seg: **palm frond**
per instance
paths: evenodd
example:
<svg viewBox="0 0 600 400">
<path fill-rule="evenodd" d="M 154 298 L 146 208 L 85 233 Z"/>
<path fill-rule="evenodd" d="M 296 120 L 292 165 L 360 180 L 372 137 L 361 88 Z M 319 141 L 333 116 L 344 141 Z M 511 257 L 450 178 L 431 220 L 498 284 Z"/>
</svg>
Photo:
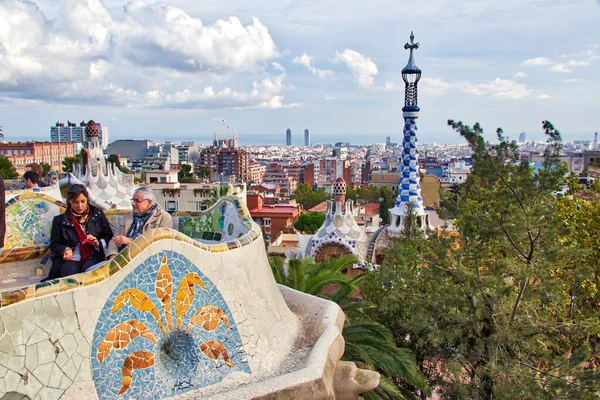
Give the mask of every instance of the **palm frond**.
<svg viewBox="0 0 600 400">
<path fill-rule="evenodd" d="M 284 262 L 282 258 L 278 257 L 269 257 L 269 263 L 276 282 L 284 285 L 286 284 L 286 280 L 284 268 Z"/>
<path fill-rule="evenodd" d="M 378 386 L 373 390 L 365 393 L 361 395 L 364 400 L 398 400 L 407 399 L 407 397 L 403 395 L 402 391 L 387 377 L 383 376 L 380 376 L 380 382 Z"/>
<path fill-rule="evenodd" d="M 346 342 L 346 346 L 343 359 L 360 363 L 364 363 L 372 369 L 383 372 L 388 375 L 397 377 L 414 386 L 424 390 L 427 386 L 425 379 L 416 366 L 412 356 L 407 350 L 397 347 L 389 331 L 381 325 L 371 322 L 357 322 L 359 323 L 348 322 L 345 326 L 342 334 Z"/>
</svg>

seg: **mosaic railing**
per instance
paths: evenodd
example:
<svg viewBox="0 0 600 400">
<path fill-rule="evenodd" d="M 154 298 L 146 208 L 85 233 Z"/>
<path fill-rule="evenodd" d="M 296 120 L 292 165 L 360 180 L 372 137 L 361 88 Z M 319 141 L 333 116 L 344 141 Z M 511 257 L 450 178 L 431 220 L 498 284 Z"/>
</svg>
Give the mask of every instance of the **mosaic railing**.
<svg viewBox="0 0 600 400">
<path fill-rule="evenodd" d="M 145 248 L 155 241 L 163 239 L 172 239 L 191 244 L 200 249 L 211 252 L 223 252 L 239 248 L 253 242 L 261 233 L 259 227 L 253 223 L 246 208 L 239 203 L 229 198 L 223 198 L 212 208 L 202 213 L 179 213 L 179 219 L 184 218 L 192 219 L 210 215 L 210 219 L 218 221 L 216 227 L 236 225 L 231 231 L 239 236 L 234 238 L 226 232 L 221 232 L 223 241 L 207 243 L 192 238 L 175 230 L 162 228 L 147 232 L 139 237 L 111 260 L 99 268 L 92 271 L 75 275 L 65 278 L 43 282 L 27 287 L 1 293 L 0 308 L 20 301 L 87 285 L 107 279 L 122 268 L 134 257 Z M 116 224 L 126 212 L 115 210 L 110 210 L 105 212 L 111 224 Z M 25 203 L 28 209 L 35 208 L 35 203 Z M 39 202 L 41 196 L 32 196 Z M 228 218 L 220 218 L 226 214 Z M 49 201 L 42 195 L 45 202 Z"/>
<path fill-rule="evenodd" d="M 174 228 L 192 238 L 207 243 L 213 243 L 221 241 L 230 241 L 243 236 L 252 226 L 252 219 L 246 207 L 242 207 L 239 198 L 232 196 L 222 197 L 215 205 L 205 211 L 180 211 L 173 213 L 174 224 Z"/>
<path fill-rule="evenodd" d="M 6 223 L 5 244 L 0 258 L 0 262 L 6 262 L 24 260 L 38 257 L 44 254 L 49 248 L 52 221 L 55 216 L 63 213 L 67 206 L 61 201 L 42 192 L 23 191 L 9 198 L 5 203 Z"/>
<path fill-rule="evenodd" d="M 67 207 L 65 203 L 43 192 L 20 191 L 10 197 L 6 204 L 6 224 L 5 245 L 3 251 L 0 255 L 0 263 L 25 260 L 43 256 L 49 249 L 52 220 L 55 216 L 63 213 Z M 229 242 L 241 237 L 251 230 L 252 220 L 248 212 L 235 197 L 223 197 L 215 205 L 206 211 L 188 212 L 180 211 L 173 214 L 174 228 L 192 238 L 205 243 L 213 244 L 221 242 Z M 131 210 L 106 210 L 105 214 L 114 232 L 122 223 L 123 219 Z"/>
</svg>

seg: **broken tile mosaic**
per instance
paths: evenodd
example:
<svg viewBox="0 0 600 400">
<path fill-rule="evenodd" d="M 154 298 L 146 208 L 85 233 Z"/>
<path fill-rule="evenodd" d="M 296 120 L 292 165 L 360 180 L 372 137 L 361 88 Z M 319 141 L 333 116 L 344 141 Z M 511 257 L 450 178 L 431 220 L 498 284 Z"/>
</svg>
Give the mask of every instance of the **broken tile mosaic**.
<svg viewBox="0 0 600 400">
<path fill-rule="evenodd" d="M 99 399 L 128 398 L 158 399 L 201 388 L 219 382 L 232 371 L 251 373 L 236 324 L 226 303 L 214 284 L 184 256 L 174 251 L 162 251 L 145 260 L 117 286 L 107 300 L 96 325 L 92 345 L 92 371 Z"/>
</svg>

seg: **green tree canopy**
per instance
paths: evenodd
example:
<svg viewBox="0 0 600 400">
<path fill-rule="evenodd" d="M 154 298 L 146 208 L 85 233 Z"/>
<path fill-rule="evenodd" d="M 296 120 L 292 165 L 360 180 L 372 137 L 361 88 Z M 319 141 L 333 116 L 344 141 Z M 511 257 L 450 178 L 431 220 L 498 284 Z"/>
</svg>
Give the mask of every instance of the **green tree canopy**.
<svg viewBox="0 0 600 400">
<path fill-rule="evenodd" d="M 198 182 L 198 180 L 194 178 L 194 175 L 192 166 L 188 164 L 183 164 L 181 167 L 179 173 L 178 171 L 178 176 L 179 182 L 184 183 L 194 183 Z"/>
<path fill-rule="evenodd" d="M 196 171 L 197 169 L 197 175 L 199 178 L 200 179 L 210 178 L 210 168 L 206 165 L 198 165 Z"/>
<path fill-rule="evenodd" d="M 363 202 L 378 203 L 380 204 L 380 216 L 385 224 L 389 223 L 389 215 L 388 210 L 394 207 L 395 201 L 398 193 L 393 192 L 385 186 L 380 186 L 372 185 L 367 188 L 360 187 L 356 189 L 349 187 L 347 189 L 346 198 L 350 200 Z"/>
<path fill-rule="evenodd" d="M 300 204 L 307 210 L 326 200 L 330 198 L 323 188 L 315 190 L 308 184 L 299 184 L 296 190 L 292 196 L 298 204 Z"/>
<path fill-rule="evenodd" d="M 52 168 L 50 164 L 45 162 L 41 162 L 40 165 L 42 168 L 42 174 L 41 178 L 45 178 L 50 170 Z"/>
<path fill-rule="evenodd" d="M 82 162 L 81 154 L 76 154 L 75 156 L 71 157 L 65 157 L 63 161 L 62 162 L 63 168 L 63 172 L 65 173 L 74 171 L 74 165 L 79 164 Z"/>
<path fill-rule="evenodd" d="M 294 222 L 294 228 L 305 233 L 310 234 L 314 234 L 323 224 L 326 218 L 325 213 L 319 212 L 305 212 L 300 215 L 296 222 Z"/>
<path fill-rule="evenodd" d="M 4 179 L 15 179 L 19 178 L 19 175 L 11 161 L 7 158 L 3 156 L 0 156 L 0 175 Z"/>
<path fill-rule="evenodd" d="M 536 173 L 519 156 L 518 149 L 497 129 L 497 144 L 486 143 L 479 123 L 471 127 L 450 120 L 448 124 L 467 140 L 473 153 L 473 170 L 456 195 L 445 199 L 439 215 L 451 220 L 457 228 L 457 233 L 441 232 L 426 239 L 415 230 L 390 249 L 379 272 L 363 283 L 363 297 L 377 304 L 377 318 L 392 331 L 397 342 L 408 346 L 415 353 L 418 365 L 442 397 L 481 399 L 596 398 L 600 386 L 594 362 L 593 349 L 600 325 L 597 313 L 588 313 L 585 319 L 571 319 L 570 308 L 575 276 L 579 273 L 589 273 L 589 269 L 581 269 L 582 248 L 565 246 L 565 241 L 572 236 L 572 230 L 559 214 L 554 192 L 562 183 L 566 169 L 559 159 L 561 140 L 559 132 L 546 120 L 542 123 L 548 139 L 544 167 Z M 568 267 L 573 270 L 568 273 L 561 273 Z"/>
<path fill-rule="evenodd" d="M 119 158 L 117 154 L 109 154 L 106 161 L 113 165 L 117 165 L 115 166 L 122 172 L 128 174 L 133 174 L 133 172 L 128 168 L 124 166 L 119 162 Z"/>
</svg>

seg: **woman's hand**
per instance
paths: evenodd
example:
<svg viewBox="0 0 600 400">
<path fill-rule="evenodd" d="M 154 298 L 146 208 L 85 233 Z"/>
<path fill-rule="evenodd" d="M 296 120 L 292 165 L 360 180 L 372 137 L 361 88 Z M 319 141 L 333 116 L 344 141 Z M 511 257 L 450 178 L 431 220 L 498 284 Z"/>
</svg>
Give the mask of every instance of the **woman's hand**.
<svg viewBox="0 0 600 400">
<path fill-rule="evenodd" d="M 132 239 L 124 235 L 116 235 L 112 239 L 117 246 L 124 246 L 129 245 L 132 241 Z"/>
<path fill-rule="evenodd" d="M 89 234 L 86 237 L 86 238 L 93 246 L 98 247 L 99 243 L 98 239 L 94 236 Z"/>
<path fill-rule="evenodd" d="M 71 260 L 73 257 L 73 252 L 71 248 L 67 248 L 63 253 L 62 257 L 63 257 L 64 260 Z"/>
</svg>

